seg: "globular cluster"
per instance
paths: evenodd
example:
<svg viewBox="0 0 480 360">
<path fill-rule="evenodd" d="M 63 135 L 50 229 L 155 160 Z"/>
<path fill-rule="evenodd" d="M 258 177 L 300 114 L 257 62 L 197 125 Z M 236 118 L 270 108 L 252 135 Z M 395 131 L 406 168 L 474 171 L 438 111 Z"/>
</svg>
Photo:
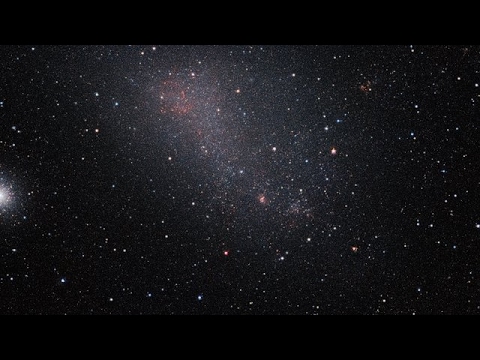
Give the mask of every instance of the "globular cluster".
<svg viewBox="0 0 480 360">
<path fill-rule="evenodd" d="M 403 315 L 480 313 L 480 234 L 479 159 L 480 47 L 470 45 L 19 45 L 0 46 L 0 314 L 269 315 Z"/>
</svg>

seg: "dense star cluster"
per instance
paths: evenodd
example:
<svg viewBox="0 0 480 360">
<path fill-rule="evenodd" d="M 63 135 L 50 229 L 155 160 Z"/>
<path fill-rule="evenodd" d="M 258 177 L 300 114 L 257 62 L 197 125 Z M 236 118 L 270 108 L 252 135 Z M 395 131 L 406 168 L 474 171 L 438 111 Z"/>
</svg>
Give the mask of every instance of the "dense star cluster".
<svg viewBox="0 0 480 360">
<path fill-rule="evenodd" d="M 480 155 L 480 75 L 480 46 L 352 45 L 2 45 L 0 49 L 0 314 L 314 314 L 480 314 Z"/>
</svg>

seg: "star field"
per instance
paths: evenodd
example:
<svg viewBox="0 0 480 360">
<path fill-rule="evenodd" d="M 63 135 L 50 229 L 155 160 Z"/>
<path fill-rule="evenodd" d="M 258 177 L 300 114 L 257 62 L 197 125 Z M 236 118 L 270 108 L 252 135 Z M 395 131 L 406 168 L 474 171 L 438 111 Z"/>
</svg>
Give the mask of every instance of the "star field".
<svg viewBox="0 0 480 360">
<path fill-rule="evenodd" d="M 296 315 L 355 314 L 480 314 L 480 231 L 479 162 L 480 47 L 442 45 L 38 45 L 3 45 L 0 49 L 0 290 L 0 314 L 146 314 L 179 315 L 289 314 Z"/>
</svg>

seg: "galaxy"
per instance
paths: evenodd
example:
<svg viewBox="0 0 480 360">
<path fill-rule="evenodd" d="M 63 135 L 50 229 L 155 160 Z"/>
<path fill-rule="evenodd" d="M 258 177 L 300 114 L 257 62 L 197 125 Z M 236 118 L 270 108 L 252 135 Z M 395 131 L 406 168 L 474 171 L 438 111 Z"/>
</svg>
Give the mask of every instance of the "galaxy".
<svg viewBox="0 0 480 360">
<path fill-rule="evenodd" d="M 1 45 L 0 52 L 0 314 L 11 315 L 427 315 L 480 314 L 480 155 L 480 46 L 469 45 L 96 45 Z"/>
</svg>

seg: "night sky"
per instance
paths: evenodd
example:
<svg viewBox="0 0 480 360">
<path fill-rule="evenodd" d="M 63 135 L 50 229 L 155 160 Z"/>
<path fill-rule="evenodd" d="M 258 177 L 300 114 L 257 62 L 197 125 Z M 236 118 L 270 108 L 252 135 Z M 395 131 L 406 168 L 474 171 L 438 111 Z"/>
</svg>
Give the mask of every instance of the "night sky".
<svg viewBox="0 0 480 360">
<path fill-rule="evenodd" d="M 0 45 L 0 314 L 46 314 L 273 315 L 365 315 L 480 314 L 480 46 L 450 45 Z"/>
</svg>

